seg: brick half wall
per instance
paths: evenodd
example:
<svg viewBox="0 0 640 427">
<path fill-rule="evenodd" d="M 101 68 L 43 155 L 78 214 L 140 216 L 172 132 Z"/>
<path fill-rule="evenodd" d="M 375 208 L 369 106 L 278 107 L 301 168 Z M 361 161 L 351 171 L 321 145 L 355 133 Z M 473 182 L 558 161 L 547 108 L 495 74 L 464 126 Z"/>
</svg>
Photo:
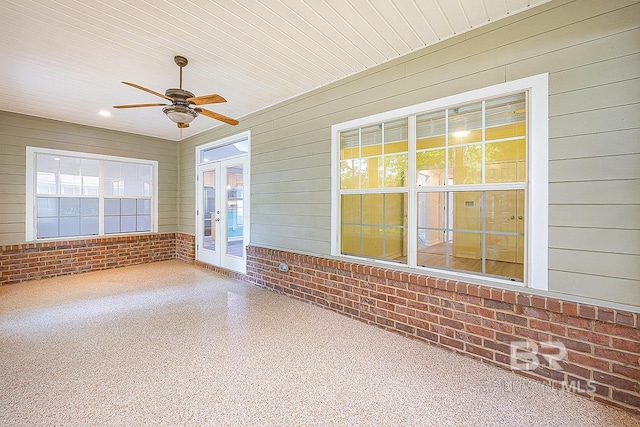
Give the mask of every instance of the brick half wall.
<svg viewBox="0 0 640 427">
<path fill-rule="evenodd" d="M 540 353 L 535 359 L 540 362 L 536 370 L 513 370 L 518 374 L 543 382 L 552 387 L 571 391 L 597 401 L 640 415 L 640 332 L 637 313 L 579 303 L 517 291 L 500 289 L 394 270 L 250 246 L 247 250 L 247 281 L 405 336 L 424 341 L 505 369 L 511 369 L 511 343 L 529 341 L 538 347 Z M 552 369 L 546 358 L 539 355 L 546 353 L 556 355 L 560 369 Z M 567 355 L 561 358 L 557 347 L 545 348 L 544 343 L 562 343 Z M 289 272 L 283 273 L 277 268 L 282 261 L 289 265 Z"/>
<path fill-rule="evenodd" d="M 26 244 L 0 246 L 0 285 L 12 284 L 31 280 L 120 267 L 178 258 L 176 247 L 177 238 L 176 233 L 163 233 L 157 234 L 107 237 L 103 238 L 85 239 L 30 243 Z"/>
</svg>

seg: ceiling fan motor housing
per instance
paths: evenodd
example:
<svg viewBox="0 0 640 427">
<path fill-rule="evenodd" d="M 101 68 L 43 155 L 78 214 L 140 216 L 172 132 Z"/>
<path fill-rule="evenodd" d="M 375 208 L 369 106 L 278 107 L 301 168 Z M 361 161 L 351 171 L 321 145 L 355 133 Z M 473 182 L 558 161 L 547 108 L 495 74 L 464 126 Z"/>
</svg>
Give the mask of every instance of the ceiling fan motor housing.
<svg viewBox="0 0 640 427">
<path fill-rule="evenodd" d="M 165 91 L 165 95 L 173 99 L 174 105 L 183 105 L 187 106 L 190 104 L 186 99 L 196 97 L 193 93 L 182 89 L 172 88 Z"/>
</svg>

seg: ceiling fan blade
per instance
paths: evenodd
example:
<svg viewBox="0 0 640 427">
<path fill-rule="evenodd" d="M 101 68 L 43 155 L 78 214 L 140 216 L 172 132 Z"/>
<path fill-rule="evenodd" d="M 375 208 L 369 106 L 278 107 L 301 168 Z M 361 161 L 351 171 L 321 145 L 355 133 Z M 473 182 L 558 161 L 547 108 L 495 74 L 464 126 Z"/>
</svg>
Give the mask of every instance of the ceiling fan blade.
<svg viewBox="0 0 640 427">
<path fill-rule="evenodd" d="M 160 97 L 173 102 L 173 99 L 167 96 L 162 94 L 143 87 L 132 83 L 126 82 L 122 82 L 122 83 L 133 87 L 144 91 Z"/>
<path fill-rule="evenodd" d="M 215 94 L 211 94 L 209 95 L 199 96 L 185 99 L 186 101 L 192 103 L 196 105 L 202 105 L 209 104 L 226 102 L 226 99 L 219 95 Z"/>
<path fill-rule="evenodd" d="M 151 104 L 139 104 L 123 105 L 113 106 L 113 108 L 120 108 L 118 109 L 127 108 L 132 108 L 145 107 L 162 106 L 171 105 L 169 104 L 153 103 Z"/>
<path fill-rule="evenodd" d="M 239 121 L 229 117 L 204 109 L 200 108 L 196 108 L 195 111 L 208 117 L 227 123 L 234 126 L 238 124 L 240 122 Z"/>
</svg>

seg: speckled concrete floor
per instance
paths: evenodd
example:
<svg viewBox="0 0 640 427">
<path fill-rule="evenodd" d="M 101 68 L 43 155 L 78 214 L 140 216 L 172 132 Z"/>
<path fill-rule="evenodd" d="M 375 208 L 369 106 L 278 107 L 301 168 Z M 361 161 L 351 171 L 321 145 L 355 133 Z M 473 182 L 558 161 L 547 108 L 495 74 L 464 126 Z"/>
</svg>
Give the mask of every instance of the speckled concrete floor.
<svg viewBox="0 0 640 427">
<path fill-rule="evenodd" d="M 9 426 L 86 425 L 339 426 L 421 426 L 502 425 L 623 426 L 640 425 L 640 420 L 623 412 L 540 385 L 510 373 L 264 290 L 220 277 L 177 260 L 0 287 L 0 424 Z"/>
</svg>

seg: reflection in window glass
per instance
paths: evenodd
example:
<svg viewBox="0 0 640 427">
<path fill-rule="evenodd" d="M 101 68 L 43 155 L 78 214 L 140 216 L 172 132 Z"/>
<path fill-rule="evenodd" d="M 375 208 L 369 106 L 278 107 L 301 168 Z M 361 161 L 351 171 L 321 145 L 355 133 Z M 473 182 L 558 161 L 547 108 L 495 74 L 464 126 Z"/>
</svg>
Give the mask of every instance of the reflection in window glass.
<svg viewBox="0 0 640 427">
<path fill-rule="evenodd" d="M 45 238 L 79 236 L 94 235 L 98 234 L 98 198 L 68 197 L 38 197 L 37 202 L 37 238 Z"/>
<path fill-rule="evenodd" d="M 482 142 L 482 103 L 474 103 L 472 104 L 456 107 L 448 110 L 448 131 L 449 129 L 448 142 L 449 145 L 456 145 Z"/>
<path fill-rule="evenodd" d="M 446 118 L 445 111 L 440 111 L 417 116 L 416 121 L 416 149 L 421 150 L 435 148 L 444 147 L 446 143 Z"/>
<path fill-rule="evenodd" d="M 411 110 L 404 118 L 363 124 L 360 128 L 340 130 L 333 136 L 339 138 L 339 185 L 337 189 L 340 203 L 339 244 L 332 247 L 333 252 L 370 258 L 405 262 L 410 266 L 442 269 L 519 282 L 524 282 L 526 244 L 538 249 L 535 235 L 529 239 L 525 235 L 526 225 L 525 200 L 530 189 L 527 174 L 530 153 L 528 97 L 531 93 L 539 101 L 535 91 L 524 91 L 483 99 L 468 98 L 469 102 L 446 106 L 443 99 L 436 103 L 442 107 L 431 111 L 419 110 L 435 103 L 425 103 L 390 112 L 389 117 Z M 413 230 L 408 230 L 406 224 L 412 224 Z M 343 126 L 354 126 L 352 121 Z"/>
<path fill-rule="evenodd" d="M 522 280 L 524 276 L 524 223 L 525 219 L 524 198 L 524 190 L 507 190 L 503 191 L 424 192 L 418 194 L 418 265 L 429 267 L 471 272 Z"/>
<path fill-rule="evenodd" d="M 105 234 L 137 232 L 151 231 L 151 200 L 147 199 L 123 198 L 105 198 Z"/>
<path fill-rule="evenodd" d="M 340 249 L 343 254 L 406 262 L 407 199 L 417 205 L 417 229 L 408 231 L 417 241 L 416 265 L 458 271 L 522 281 L 524 277 L 525 217 L 524 203 L 527 179 L 527 93 L 523 92 L 420 113 L 406 118 L 373 124 L 340 132 Z M 408 123 L 415 121 L 415 141 L 409 141 Z M 389 189 L 405 189 L 412 188 L 411 194 L 400 191 L 391 193 Z M 408 177 L 409 170 L 415 170 L 415 176 Z M 416 149 L 409 153 L 409 145 Z"/>
<path fill-rule="evenodd" d="M 343 253 L 348 254 L 392 261 L 406 263 L 406 223 L 407 193 L 388 193 L 386 194 L 356 194 L 342 195 L 341 200 L 342 221 L 341 228 L 341 249 Z"/>
<path fill-rule="evenodd" d="M 407 119 L 402 119 L 370 126 L 355 130 L 340 132 L 340 189 L 370 189 L 406 187 L 408 174 L 408 123 Z"/>
<path fill-rule="evenodd" d="M 58 223 L 58 218 L 37 218 L 37 232 L 38 230 L 37 238 L 51 238 L 59 236 Z"/>
<path fill-rule="evenodd" d="M 450 185 L 477 184 L 482 183 L 482 144 L 474 144 L 474 145 L 452 148 L 448 149 L 449 163 L 449 179 L 451 179 Z"/>
<path fill-rule="evenodd" d="M 101 225 L 100 214 L 104 215 L 104 233 L 150 231 L 153 227 L 152 197 L 155 165 L 132 161 L 107 160 L 77 153 L 62 152 L 58 155 L 48 150 L 46 154 L 33 150 L 35 171 L 34 193 L 35 238 L 46 238 L 99 235 Z M 101 197 L 104 204 L 104 211 L 100 213 Z"/>
<path fill-rule="evenodd" d="M 248 143 L 246 139 L 244 139 L 238 142 L 234 142 L 221 146 L 213 147 L 209 149 L 201 151 L 199 162 L 204 163 L 211 162 L 248 153 Z"/>
</svg>

